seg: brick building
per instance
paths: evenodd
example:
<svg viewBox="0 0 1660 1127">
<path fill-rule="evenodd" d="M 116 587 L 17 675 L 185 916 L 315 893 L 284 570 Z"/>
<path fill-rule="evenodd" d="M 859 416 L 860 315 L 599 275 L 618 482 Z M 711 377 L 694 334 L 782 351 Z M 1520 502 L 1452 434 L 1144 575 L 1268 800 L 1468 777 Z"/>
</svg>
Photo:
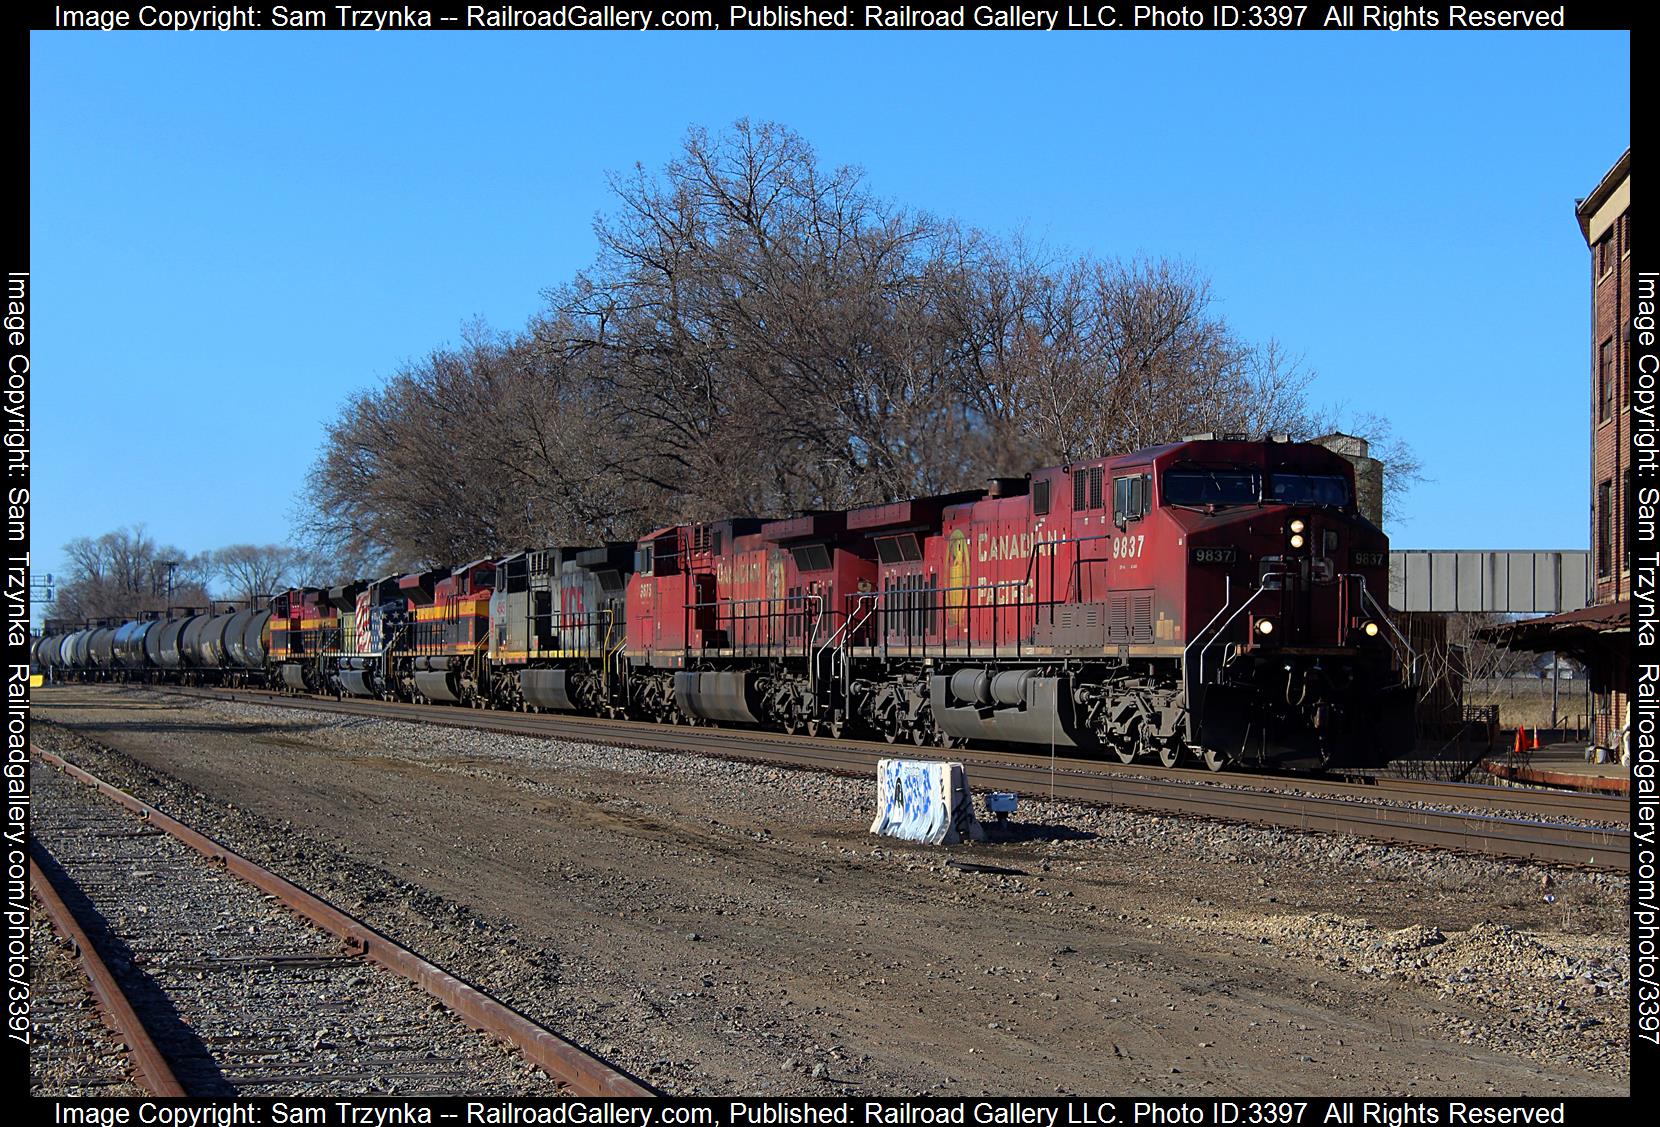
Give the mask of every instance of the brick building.
<svg viewBox="0 0 1660 1127">
<path fill-rule="evenodd" d="M 1582 609 L 1484 630 L 1480 636 L 1503 641 L 1515 649 L 1568 654 L 1583 664 L 1589 676 L 1592 706 L 1591 741 L 1598 746 L 1618 750 L 1625 741 L 1632 676 L 1630 623 L 1632 558 L 1628 514 L 1632 484 L 1630 375 L 1631 366 L 1630 152 L 1628 148 L 1574 210 L 1590 253 L 1592 304 L 1589 365 L 1591 445 L 1590 504 L 1590 605 Z"/>
<path fill-rule="evenodd" d="M 1576 203 L 1578 224 L 1590 250 L 1592 309 L 1590 344 L 1592 446 L 1590 542 L 1593 554 L 1593 605 L 1629 600 L 1631 556 L 1626 515 L 1631 486 L 1630 449 L 1630 333 L 1632 285 L 1630 250 L 1630 152 L 1628 148 L 1587 197 Z"/>
<path fill-rule="evenodd" d="M 1574 210 L 1589 251 L 1592 294 L 1590 353 L 1591 426 L 1590 531 L 1592 585 L 1591 610 L 1609 625 L 1599 640 L 1618 649 L 1593 681 L 1593 741 L 1611 747 L 1628 718 L 1630 577 L 1632 558 L 1628 514 L 1632 481 L 1631 458 L 1631 358 L 1630 151 L 1629 147 Z"/>
</svg>

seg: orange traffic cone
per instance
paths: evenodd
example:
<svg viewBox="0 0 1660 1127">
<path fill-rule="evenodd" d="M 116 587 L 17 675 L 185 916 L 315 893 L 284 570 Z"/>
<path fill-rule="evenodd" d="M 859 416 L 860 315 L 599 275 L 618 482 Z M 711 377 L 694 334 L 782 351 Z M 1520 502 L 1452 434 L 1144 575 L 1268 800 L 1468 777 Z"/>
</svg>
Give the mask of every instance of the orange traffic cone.
<svg viewBox="0 0 1660 1127">
<path fill-rule="evenodd" d="M 1533 731 L 1529 750 L 1539 750 L 1541 746 L 1540 740 L 1538 736 L 1538 730 L 1536 727 Z"/>
<path fill-rule="evenodd" d="M 1520 756 L 1524 749 L 1523 728 L 1519 725 L 1515 732 L 1514 745 L 1512 749 L 1512 755 Z"/>
</svg>

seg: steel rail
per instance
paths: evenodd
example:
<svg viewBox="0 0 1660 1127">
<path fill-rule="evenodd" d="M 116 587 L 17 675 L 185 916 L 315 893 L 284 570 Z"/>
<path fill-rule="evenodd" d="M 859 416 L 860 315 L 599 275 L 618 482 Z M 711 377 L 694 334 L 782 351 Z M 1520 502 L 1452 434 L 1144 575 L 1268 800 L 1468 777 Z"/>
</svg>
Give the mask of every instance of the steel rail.
<svg viewBox="0 0 1660 1127">
<path fill-rule="evenodd" d="M 533 1021 L 303 889 L 53 753 L 31 747 L 42 760 L 110 798 L 244 880 L 275 897 L 306 918 L 341 939 L 349 947 L 427 991 L 476 1028 L 489 1032 L 515 1046 L 531 1061 L 580 1096 L 642 1097 L 658 1094 L 587 1051 Z"/>
<path fill-rule="evenodd" d="M 91 989 L 112 1028 L 123 1040 L 134 1066 L 138 1084 L 157 1097 L 183 1097 L 188 1094 L 178 1080 L 117 980 L 64 900 L 50 873 L 52 868 L 61 869 L 43 844 L 31 837 L 29 870 L 31 891 L 41 903 L 53 927 L 74 947 Z"/>
<path fill-rule="evenodd" d="M 1630 871 L 1630 831 L 1626 828 L 1547 822 L 1468 812 L 1366 803 L 1339 796 L 1267 790 L 1231 785 L 1234 777 L 1195 772 L 1208 782 L 1169 777 L 1169 772 L 1120 773 L 1083 760 L 1057 761 L 1052 771 L 1047 760 L 1016 763 L 965 753 L 858 741 L 837 741 L 571 716 L 441 708 L 371 700 L 333 701 L 260 694 L 249 702 L 430 723 L 541 738 L 569 738 L 655 750 L 687 750 L 727 759 L 781 763 L 850 775 L 870 772 L 878 759 L 908 753 L 949 755 L 971 767 L 976 787 L 1021 791 L 1090 804 L 1123 806 L 1150 811 L 1193 814 L 1225 821 L 1271 825 L 1306 832 L 1343 833 L 1395 843 L 1622 871 Z M 1351 784 L 1326 784 L 1373 796 L 1378 789 Z M 224 694 L 203 690 L 185 694 L 225 700 Z M 1311 786 L 1298 779 L 1290 781 L 1300 790 Z"/>
<path fill-rule="evenodd" d="M 192 697 L 363 715 L 376 715 L 519 735 L 589 738 L 602 742 L 632 739 L 635 746 L 675 749 L 699 732 L 718 732 L 723 742 L 766 749 L 847 747 L 879 751 L 883 755 L 949 756 L 976 768 L 1021 767 L 1020 759 L 1037 760 L 1038 756 L 960 749 L 951 750 L 846 738 L 839 740 L 728 728 L 709 729 L 557 713 L 525 713 L 449 708 L 361 698 L 342 699 L 302 697 L 256 689 L 169 688 L 160 690 Z M 1529 813 L 1607 823 L 1629 823 L 1630 802 L 1622 796 L 1513 786 L 1375 777 L 1367 781 L 1311 775 L 1280 775 L 1129 764 L 1074 756 L 1040 757 L 1045 775 L 1052 761 L 1055 769 L 1083 775 L 1183 782 L 1225 789 L 1294 790 L 1318 796 L 1447 804 L 1508 813 Z"/>
</svg>

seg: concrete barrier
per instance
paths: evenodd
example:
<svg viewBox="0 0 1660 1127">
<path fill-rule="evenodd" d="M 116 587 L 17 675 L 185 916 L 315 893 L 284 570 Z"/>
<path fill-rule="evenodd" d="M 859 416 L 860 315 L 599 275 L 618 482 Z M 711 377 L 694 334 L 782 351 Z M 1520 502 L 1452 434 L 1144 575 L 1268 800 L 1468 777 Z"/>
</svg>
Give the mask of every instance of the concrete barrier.
<svg viewBox="0 0 1660 1127">
<path fill-rule="evenodd" d="M 986 841 L 985 831 L 976 818 L 964 767 L 960 762 L 891 759 L 881 759 L 877 768 L 877 813 L 870 832 L 930 844 L 953 844 L 967 840 Z"/>
</svg>

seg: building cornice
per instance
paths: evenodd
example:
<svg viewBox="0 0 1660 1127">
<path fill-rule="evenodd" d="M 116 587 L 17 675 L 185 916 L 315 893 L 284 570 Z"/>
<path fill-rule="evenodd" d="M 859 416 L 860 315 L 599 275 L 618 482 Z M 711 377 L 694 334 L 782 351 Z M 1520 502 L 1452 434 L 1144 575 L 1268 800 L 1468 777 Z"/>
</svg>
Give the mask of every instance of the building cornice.
<svg viewBox="0 0 1660 1127">
<path fill-rule="evenodd" d="M 1593 217 L 1597 212 L 1629 177 L 1630 170 L 1631 150 L 1629 146 L 1609 170 L 1603 176 L 1590 195 L 1576 202 L 1576 215 L 1583 235 L 1589 244 L 1591 238 L 1590 230 Z"/>
</svg>

